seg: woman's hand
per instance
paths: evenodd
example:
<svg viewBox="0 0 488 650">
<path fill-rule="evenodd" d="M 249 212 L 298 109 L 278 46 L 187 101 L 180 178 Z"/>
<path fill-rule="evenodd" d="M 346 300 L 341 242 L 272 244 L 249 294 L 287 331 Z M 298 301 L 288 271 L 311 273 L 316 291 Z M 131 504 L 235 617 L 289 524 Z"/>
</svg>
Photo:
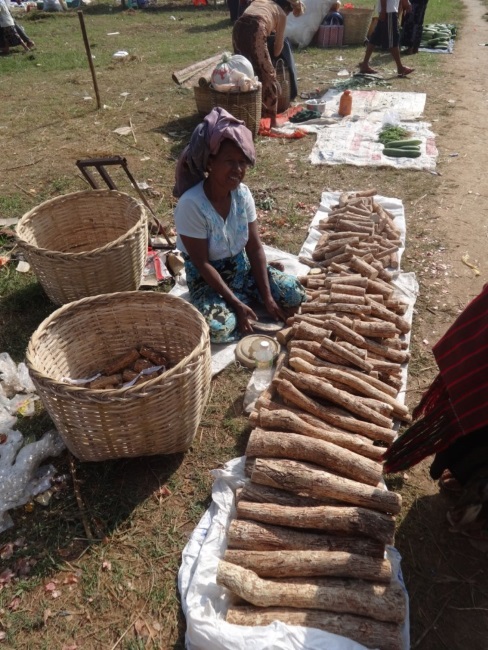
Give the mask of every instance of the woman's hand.
<svg viewBox="0 0 488 650">
<path fill-rule="evenodd" d="M 286 321 L 286 316 L 281 307 L 274 300 L 271 295 L 267 300 L 264 301 L 264 304 L 268 312 L 275 320 L 279 320 Z"/>
<path fill-rule="evenodd" d="M 233 306 L 234 310 L 235 310 L 239 331 L 244 334 L 253 332 L 253 328 L 251 322 L 253 320 L 257 320 L 257 316 L 251 308 L 242 302 L 239 302 Z"/>
</svg>

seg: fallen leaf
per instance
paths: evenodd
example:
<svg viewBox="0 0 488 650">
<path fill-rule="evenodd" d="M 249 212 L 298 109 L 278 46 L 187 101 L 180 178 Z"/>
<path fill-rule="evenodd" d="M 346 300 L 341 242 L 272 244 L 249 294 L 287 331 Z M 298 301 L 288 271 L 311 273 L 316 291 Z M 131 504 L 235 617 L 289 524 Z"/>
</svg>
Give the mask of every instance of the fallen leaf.
<svg viewBox="0 0 488 650">
<path fill-rule="evenodd" d="M 10 583 L 15 576 L 15 574 L 10 568 L 6 568 L 1 574 L 0 572 L 0 586 L 5 585 Z"/>
<path fill-rule="evenodd" d="M 51 610 L 49 609 L 45 609 L 43 613 L 43 617 L 44 625 L 46 625 L 48 620 L 53 615 Z"/>
<path fill-rule="evenodd" d="M 126 126 L 124 127 L 120 127 L 114 130 L 113 132 L 118 134 L 121 135 L 129 135 L 132 133 L 132 129 L 130 126 Z"/>
<path fill-rule="evenodd" d="M 59 598 L 61 596 L 61 592 L 59 590 L 55 590 L 51 592 L 51 595 L 54 600 L 55 599 Z"/>
<path fill-rule="evenodd" d="M 102 562 L 102 570 L 109 571 L 111 571 L 112 567 L 111 562 L 106 560 Z"/>
<path fill-rule="evenodd" d="M 145 622 L 139 619 L 135 621 L 134 626 L 136 633 L 136 635 L 143 639 L 148 639 L 151 635 L 151 633 L 147 626 Z"/>
<path fill-rule="evenodd" d="M 3 631 L 0 631 L 0 642 L 6 639 L 7 635 L 7 633 Z"/>
<path fill-rule="evenodd" d="M 12 557 L 14 548 L 14 544 L 10 542 L 9 542 L 0 547 L 0 559 L 9 559 Z"/>
<path fill-rule="evenodd" d="M 12 599 L 12 601 L 8 604 L 7 608 L 11 611 L 15 611 L 19 608 L 21 601 L 20 597 L 17 596 Z"/>
<path fill-rule="evenodd" d="M 467 254 L 463 255 L 461 259 L 464 264 L 470 268 L 474 270 L 474 274 L 476 277 L 480 275 L 480 271 L 476 265 L 469 262 L 469 254 L 465 253 Z"/>
<path fill-rule="evenodd" d="M 68 573 L 63 581 L 63 584 L 74 584 L 78 583 L 78 578 L 75 574 L 71 573 Z"/>
<path fill-rule="evenodd" d="M 54 582 L 50 582 L 46 584 L 44 588 L 46 592 L 53 592 L 56 588 L 56 583 Z"/>
</svg>

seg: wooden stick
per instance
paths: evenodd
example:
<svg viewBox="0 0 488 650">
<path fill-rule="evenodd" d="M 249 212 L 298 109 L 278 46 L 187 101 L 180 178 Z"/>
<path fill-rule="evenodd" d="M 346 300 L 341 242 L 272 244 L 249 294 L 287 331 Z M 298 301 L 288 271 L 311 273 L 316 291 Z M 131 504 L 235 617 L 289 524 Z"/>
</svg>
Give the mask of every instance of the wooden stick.
<svg viewBox="0 0 488 650">
<path fill-rule="evenodd" d="M 274 525 L 279 525 L 294 528 L 315 529 L 322 530 L 328 533 L 349 536 L 367 537 L 388 544 L 393 543 L 395 528 L 395 521 L 394 517 L 366 508 L 349 507 L 345 505 L 321 505 L 318 501 L 316 506 L 289 506 L 270 503 L 258 503 L 240 500 L 237 506 L 237 517 L 241 519 L 252 520 Z"/>
<path fill-rule="evenodd" d="M 228 533 L 228 548 L 254 550 L 315 550 L 340 551 L 379 558 L 384 558 L 385 545 L 375 540 L 350 536 L 328 536 L 323 533 L 305 532 L 286 527 L 269 525 L 251 521 L 234 519 L 230 525 Z"/>
<path fill-rule="evenodd" d="M 331 474 L 319 467 L 308 463 L 289 460 L 258 459 L 255 462 L 251 477 L 252 481 L 261 484 L 286 490 L 306 496 L 337 499 L 346 503 L 387 513 L 398 514 L 401 509 L 401 496 L 393 492 L 373 487 Z"/>
<path fill-rule="evenodd" d="M 280 378 L 287 379 L 298 389 L 332 402 L 342 407 L 348 411 L 380 427 L 391 428 L 392 424 L 391 418 L 383 416 L 354 398 L 350 393 L 333 387 L 327 380 L 300 372 L 296 373 L 290 370 L 283 368 L 280 374 Z"/>
<path fill-rule="evenodd" d="M 290 382 L 286 380 L 281 380 L 277 387 L 278 392 L 284 399 L 289 401 L 305 411 L 333 425 L 352 432 L 359 433 L 373 440 L 379 440 L 391 444 L 397 436 L 393 430 L 383 427 L 351 417 L 343 410 L 323 406 L 307 396 L 299 390 Z"/>
<path fill-rule="evenodd" d="M 101 103 L 98 86 L 91 50 L 87 34 L 82 10 L 78 10 L 77 13 L 79 18 L 80 26 L 82 33 L 84 44 L 89 66 L 91 73 L 95 94 L 96 94 L 97 108 L 99 110 L 102 108 Z"/>
<path fill-rule="evenodd" d="M 226 621 L 233 624 L 248 626 L 265 626 L 277 621 L 293 626 L 299 626 L 319 629 L 351 639 L 368 648 L 378 648 L 382 650 L 403 650 L 404 646 L 401 635 L 401 627 L 396 624 L 377 621 L 361 616 L 356 616 L 352 614 L 340 614 L 310 609 L 303 609 L 279 607 L 262 608 L 250 606 L 239 606 L 235 605 L 228 609 Z"/>
<path fill-rule="evenodd" d="M 390 622 L 400 623 L 404 621 L 406 612 L 405 596 L 400 585 L 394 583 L 390 585 L 363 582 L 354 580 L 326 579 L 285 579 L 277 581 L 261 579 L 253 572 L 221 560 L 217 570 L 217 583 L 226 587 L 233 593 L 254 605 L 266 607 L 275 606 L 286 606 L 296 608 L 308 608 L 356 614 Z"/>
<path fill-rule="evenodd" d="M 255 572 L 259 577 L 317 577 L 324 576 L 344 578 L 353 578 L 386 583 L 391 581 L 392 571 L 390 562 L 385 559 L 369 558 L 342 552 L 314 551 L 257 551 L 227 550 L 224 556 L 224 560 Z"/>
<path fill-rule="evenodd" d="M 284 407 L 274 411 L 263 409 L 259 412 L 258 421 L 262 428 L 283 430 L 330 442 L 343 448 L 348 449 L 367 458 L 378 461 L 383 457 L 384 449 L 372 445 L 369 439 L 360 435 L 331 430 L 324 422 L 312 416 L 308 416 L 311 420 L 307 421 L 307 414 L 299 415 Z"/>
<path fill-rule="evenodd" d="M 387 403 L 392 406 L 394 414 L 409 421 L 409 411 L 407 407 L 399 402 L 389 395 L 382 392 L 369 383 L 356 376 L 344 371 L 325 367 L 316 367 L 304 360 L 293 356 L 290 360 L 290 365 L 295 371 L 307 373 L 312 375 L 341 383 L 354 389 L 358 392 L 362 394 Z"/>
<path fill-rule="evenodd" d="M 288 432 L 265 431 L 261 429 L 254 429 L 250 435 L 245 455 L 252 457 L 277 458 L 284 458 L 308 461 L 324 467 L 333 472 L 361 483 L 376 486 L 382 477 L 382 465 L 330 442 Z"/>
</svg>

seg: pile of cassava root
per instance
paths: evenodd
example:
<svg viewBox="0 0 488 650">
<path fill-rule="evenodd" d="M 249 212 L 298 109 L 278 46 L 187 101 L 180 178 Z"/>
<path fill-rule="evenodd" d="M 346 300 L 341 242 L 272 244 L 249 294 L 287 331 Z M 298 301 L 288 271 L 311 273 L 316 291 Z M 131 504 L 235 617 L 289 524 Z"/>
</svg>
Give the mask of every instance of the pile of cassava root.
<svg viewBox="0 0 488 650">
<path fill-rule="evenodd" d="M 374 201 L 375 190 L 343 195 L 320 225 L 323 234 L 312 256 L 310 274 L 301 279 L 310 298 L 277 336 L 287 350 L 280 355 L 272 386 L 261 395 L 251 416 L 252 430 L 246 451 L 248 480 L 236 496 L 236 514 L 228 533 L 228 548 L 218 567 L 217 581 L 238 597 L 228 610 L 227 622 L 244 625 L 267 625 L 274 620 L 326 630 L 350 638 L 371 649 L 402 650 L 401 627 L 406 617 L 406 598 L 402 588 L 392 577 L 392 569 L 384 548 L 394 543 L 395 517 L 401 509 L 401 496 L 382 487 L 382 459 L 385 447 L 395 439 L 394 421 L 410 421 L 408 409 L 397 398 L 401 383 L 401 366 L 408 361 L 406 306 L 395 295 L 390 268 L 398 267 L 399 234 L 389 213 Z"/>
<path fill-rule="evenodd" d="M 148 345 L 144 344 L 136 348 L 132 348 L 125 353 L 119 356 L 108 363 L 97 377 L 88 383 L 87 387 L 91 389 L 114 389 L 122 387 L 128 384 L 133 385 L 147 381 L 155 376 L 164 372 L 170 367 L 168 363 L 167 356 L 162 352 L 153 348 Z"/>
</svg>

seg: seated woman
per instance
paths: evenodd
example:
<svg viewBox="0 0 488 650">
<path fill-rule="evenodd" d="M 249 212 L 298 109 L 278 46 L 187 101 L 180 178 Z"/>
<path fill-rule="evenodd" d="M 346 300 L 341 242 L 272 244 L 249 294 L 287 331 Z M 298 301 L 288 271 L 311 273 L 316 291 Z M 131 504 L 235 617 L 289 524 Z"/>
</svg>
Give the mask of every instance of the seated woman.
<svg viewBox="0 0 488 650">
<path fill-rule="evenodd" d="M 234 341 L 253 331 L 252 323 L 257 317 L 250 305 L 254 301 L 262 302 L 269 314 L 277 320 L 286 318 L 286 310 L 295 309 L 306 299 L 305 291 L 297 279 L 267 265 L 264 251 L 259 235 L 254 200 L 248 187 L 242 183 L 248 166 L 255 164 L 255 152 L 251 130 L 221 107 L 213 109 L 195 129 L 189 143 L 178 160 L 174 193 L 179 199 L 174 215 L 177 233 L 177 246 L 183 254 L 191 302 L 204 316 L 210 328 L 211 342 L 222 343 Z"/>
</svg>

